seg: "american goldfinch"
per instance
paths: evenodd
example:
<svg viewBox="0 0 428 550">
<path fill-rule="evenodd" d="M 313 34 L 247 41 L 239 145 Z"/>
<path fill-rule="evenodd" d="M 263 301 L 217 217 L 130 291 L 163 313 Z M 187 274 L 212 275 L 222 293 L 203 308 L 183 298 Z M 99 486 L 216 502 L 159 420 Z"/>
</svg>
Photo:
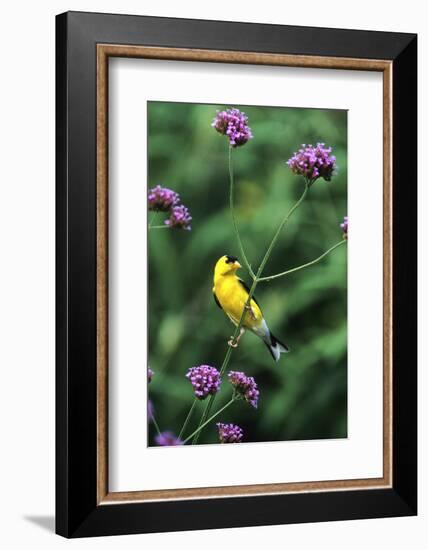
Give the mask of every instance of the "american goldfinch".
<svg viewBox="0 0 428 550">
<path fill-rule="evenodd" d="M 241 266 L 236 257 L 228 255 L 224 255 L 217 261 L 214 272 L 214 283 L 213 292 L 214 298 L 217 304 L 227 315 L 235 326 L 238 325 L 249 294 L 249 287 L 235 273 Z M 240 333 L 235 342 L 232 337 L 228 344 L 235 348 L 247 328 L 263 340 L 275 361 L 279 360 L 281 354 L 289 351 L 288 347 L 275 338 L 271 332 L 263 316 L 261 309 L 254 296 L 253 296 L 250 303 L 247 307 L 247 312 L 244 318 Z"/>
</svg>

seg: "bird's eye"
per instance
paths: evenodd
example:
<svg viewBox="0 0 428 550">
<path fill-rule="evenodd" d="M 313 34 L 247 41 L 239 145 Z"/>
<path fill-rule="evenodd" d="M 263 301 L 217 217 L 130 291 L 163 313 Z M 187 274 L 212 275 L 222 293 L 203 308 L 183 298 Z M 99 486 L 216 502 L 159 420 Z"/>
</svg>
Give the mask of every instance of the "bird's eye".
<svg viewBox="0 0 428 550">
<path fill-rule="evenodd" d="M 226 265 L 227 264 L 231 263 L 232 264 L 237 261 L 237 257 L 233 256 L 231 256 L 227 255 L 225 261 Z"/>
</svg>

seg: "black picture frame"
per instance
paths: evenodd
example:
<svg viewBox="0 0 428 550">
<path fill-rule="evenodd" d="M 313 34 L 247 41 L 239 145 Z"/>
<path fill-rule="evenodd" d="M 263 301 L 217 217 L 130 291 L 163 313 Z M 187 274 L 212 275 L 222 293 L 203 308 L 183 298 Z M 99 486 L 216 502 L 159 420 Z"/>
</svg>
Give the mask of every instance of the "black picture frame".
<svg viewBox="0 0 428 550">
<path fill-rule="evenodd" d="M 164 18 L 73 12 L 67 12 L 56 17 L 56 332 L 56 533 L 66 537 L 76 537 L 280 524 L 413 515 L 417 514 L 417 331 L 416 297 L 417 197 L 416 183 L 417 129 L 417 35 L 409 34 Z M 392 325 L 393 480 L 391 488 L 329 491 L 221 498 L 97 504 L 97 465 L 96 276 L 97 268 L 96 245 L 97 230 L 96 221 L 97 122 L 96 115 L 96 48 L 99 43 L 319 56 L 391 61 L 393 98 L 392 119 L 392 214 L 393 218 L 392 249 L 393 266 Z"/>
</svg>

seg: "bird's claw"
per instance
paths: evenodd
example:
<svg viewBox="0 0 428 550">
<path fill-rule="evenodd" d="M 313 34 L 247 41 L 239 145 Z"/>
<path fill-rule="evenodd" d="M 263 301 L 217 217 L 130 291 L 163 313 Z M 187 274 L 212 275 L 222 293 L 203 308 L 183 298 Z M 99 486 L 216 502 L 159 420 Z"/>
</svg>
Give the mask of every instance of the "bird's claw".
<svg viewBox="0 0 428 550">
<path fill-rule="evenodd" d="M 245 332 L 245 328 L 241 326 L 239 334 L 237 337 L 233 336 L 231 336 L 228 342 L 228 345 L 233 348 L 237 348 L 239 344 L 239 342 L 241 338 Z"/>
<path fill-rule="evenodd" d="M 231 336 L 228 342 L 228 345 L 233 348 L 237 348 L 238 346 L 238 342 L 240 341 L 235 341 L 234 337 L 232 336 Z"/>
</svg>

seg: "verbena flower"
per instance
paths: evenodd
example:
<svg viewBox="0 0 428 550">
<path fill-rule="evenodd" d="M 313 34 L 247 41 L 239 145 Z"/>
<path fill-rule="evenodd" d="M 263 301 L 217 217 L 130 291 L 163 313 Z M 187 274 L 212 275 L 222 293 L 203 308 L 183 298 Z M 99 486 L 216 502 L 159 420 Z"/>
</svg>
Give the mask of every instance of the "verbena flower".
<svg viewBox="0 0 428 550">
<path fill-rule="evenodd" d="M 230 371 L 228 374 L 229 381 L 232 385 L 237 393 L 241 395 L 249 404 L 256 408 L 257 408 L 259 396 L 259 391 L 256 383 L 253 377 L 249 377 L 244 374 L 246 373 L 235 371 Z"/>
<path fill-rule="evenodd" d="M 147 412 L 149 420 L 153 420 L 154 414 L 154 407 L 152 401 L 149 399 L 147 403 Z"/>
<path fill-rule="evenodd" d="M 190 381 L 193 387 L 195 397 L 201 400 L 205 399 L 209 395 L 213 395 L 219 391 L 221 383 L 220 373 L 216 368 L 208 365 L 200 365 L 189 369 L 186 376 Z"/>
<path fill-rule="evenodd" d="M 217 423 L 219 439 L 221 443 L 241 443 L 243 436 L 243 431 L 238 425 L 232 424 Z"/>
<path fill-rule="evenodd" d="M 171 432 L 169 431 L 165 431 L 155 436 L 155 441 L 158 446 L 175 446 L 182 445 L 184 441 L 182 441 Z"/>
<path fill-rule="evenodd" d="M 243 145 L 253 138 L 251 130 L 247 123 L 248 122 L 248 118 L 245 113 L 235 108 L 218 111 L 211 125 L 219 133 L 228 137 L 231 147 L 237 147 Z"/>
<path fill-rule="evenodd" d="M 315 147 L 303 144 L 299 150 L 286 162 L 294 174 L 302 176 L 311 184 L 317 179 L 321 177 L 328 181 L 330 181 L 336 170 L 336 157 L 331 155 L 332 147 L 325 147 L 325 143 L 319 143 Z"/>
<path fill-rule="evenodd" d="M 190 215 L 189 210 L 183 205 L 177 205 L 172 208 L 170 212 L 170 216 L 164 223 L 172 228 L 178 229 L 191 230 L 191 226 L 190 223 L 192 219 Z"/>
<path fill-rule="evenodd" d="M 163 212 L 169 212 L 171 208 L 179 202 L 179 195 L 174 191 L 165 187 L 160 187 L 162 186 L 158 185 L 148 191 L 148 207 L 150 211 Z"/>
<path fill-rule="evenodd" d="M 151 382 L 154 375 L 154 371 L 149 367 L 148 366 L 147 375 L 148 379 L 148 383 L 150 383 Z"/>
<path fill-rule="evenodd" d="M 340 226 L 343 232 L 343 238 L 346 239 L 348 238 L 348 216 L 345 216 L 343 221 L 344 222 L 340 224 Z"/>
</svg>

